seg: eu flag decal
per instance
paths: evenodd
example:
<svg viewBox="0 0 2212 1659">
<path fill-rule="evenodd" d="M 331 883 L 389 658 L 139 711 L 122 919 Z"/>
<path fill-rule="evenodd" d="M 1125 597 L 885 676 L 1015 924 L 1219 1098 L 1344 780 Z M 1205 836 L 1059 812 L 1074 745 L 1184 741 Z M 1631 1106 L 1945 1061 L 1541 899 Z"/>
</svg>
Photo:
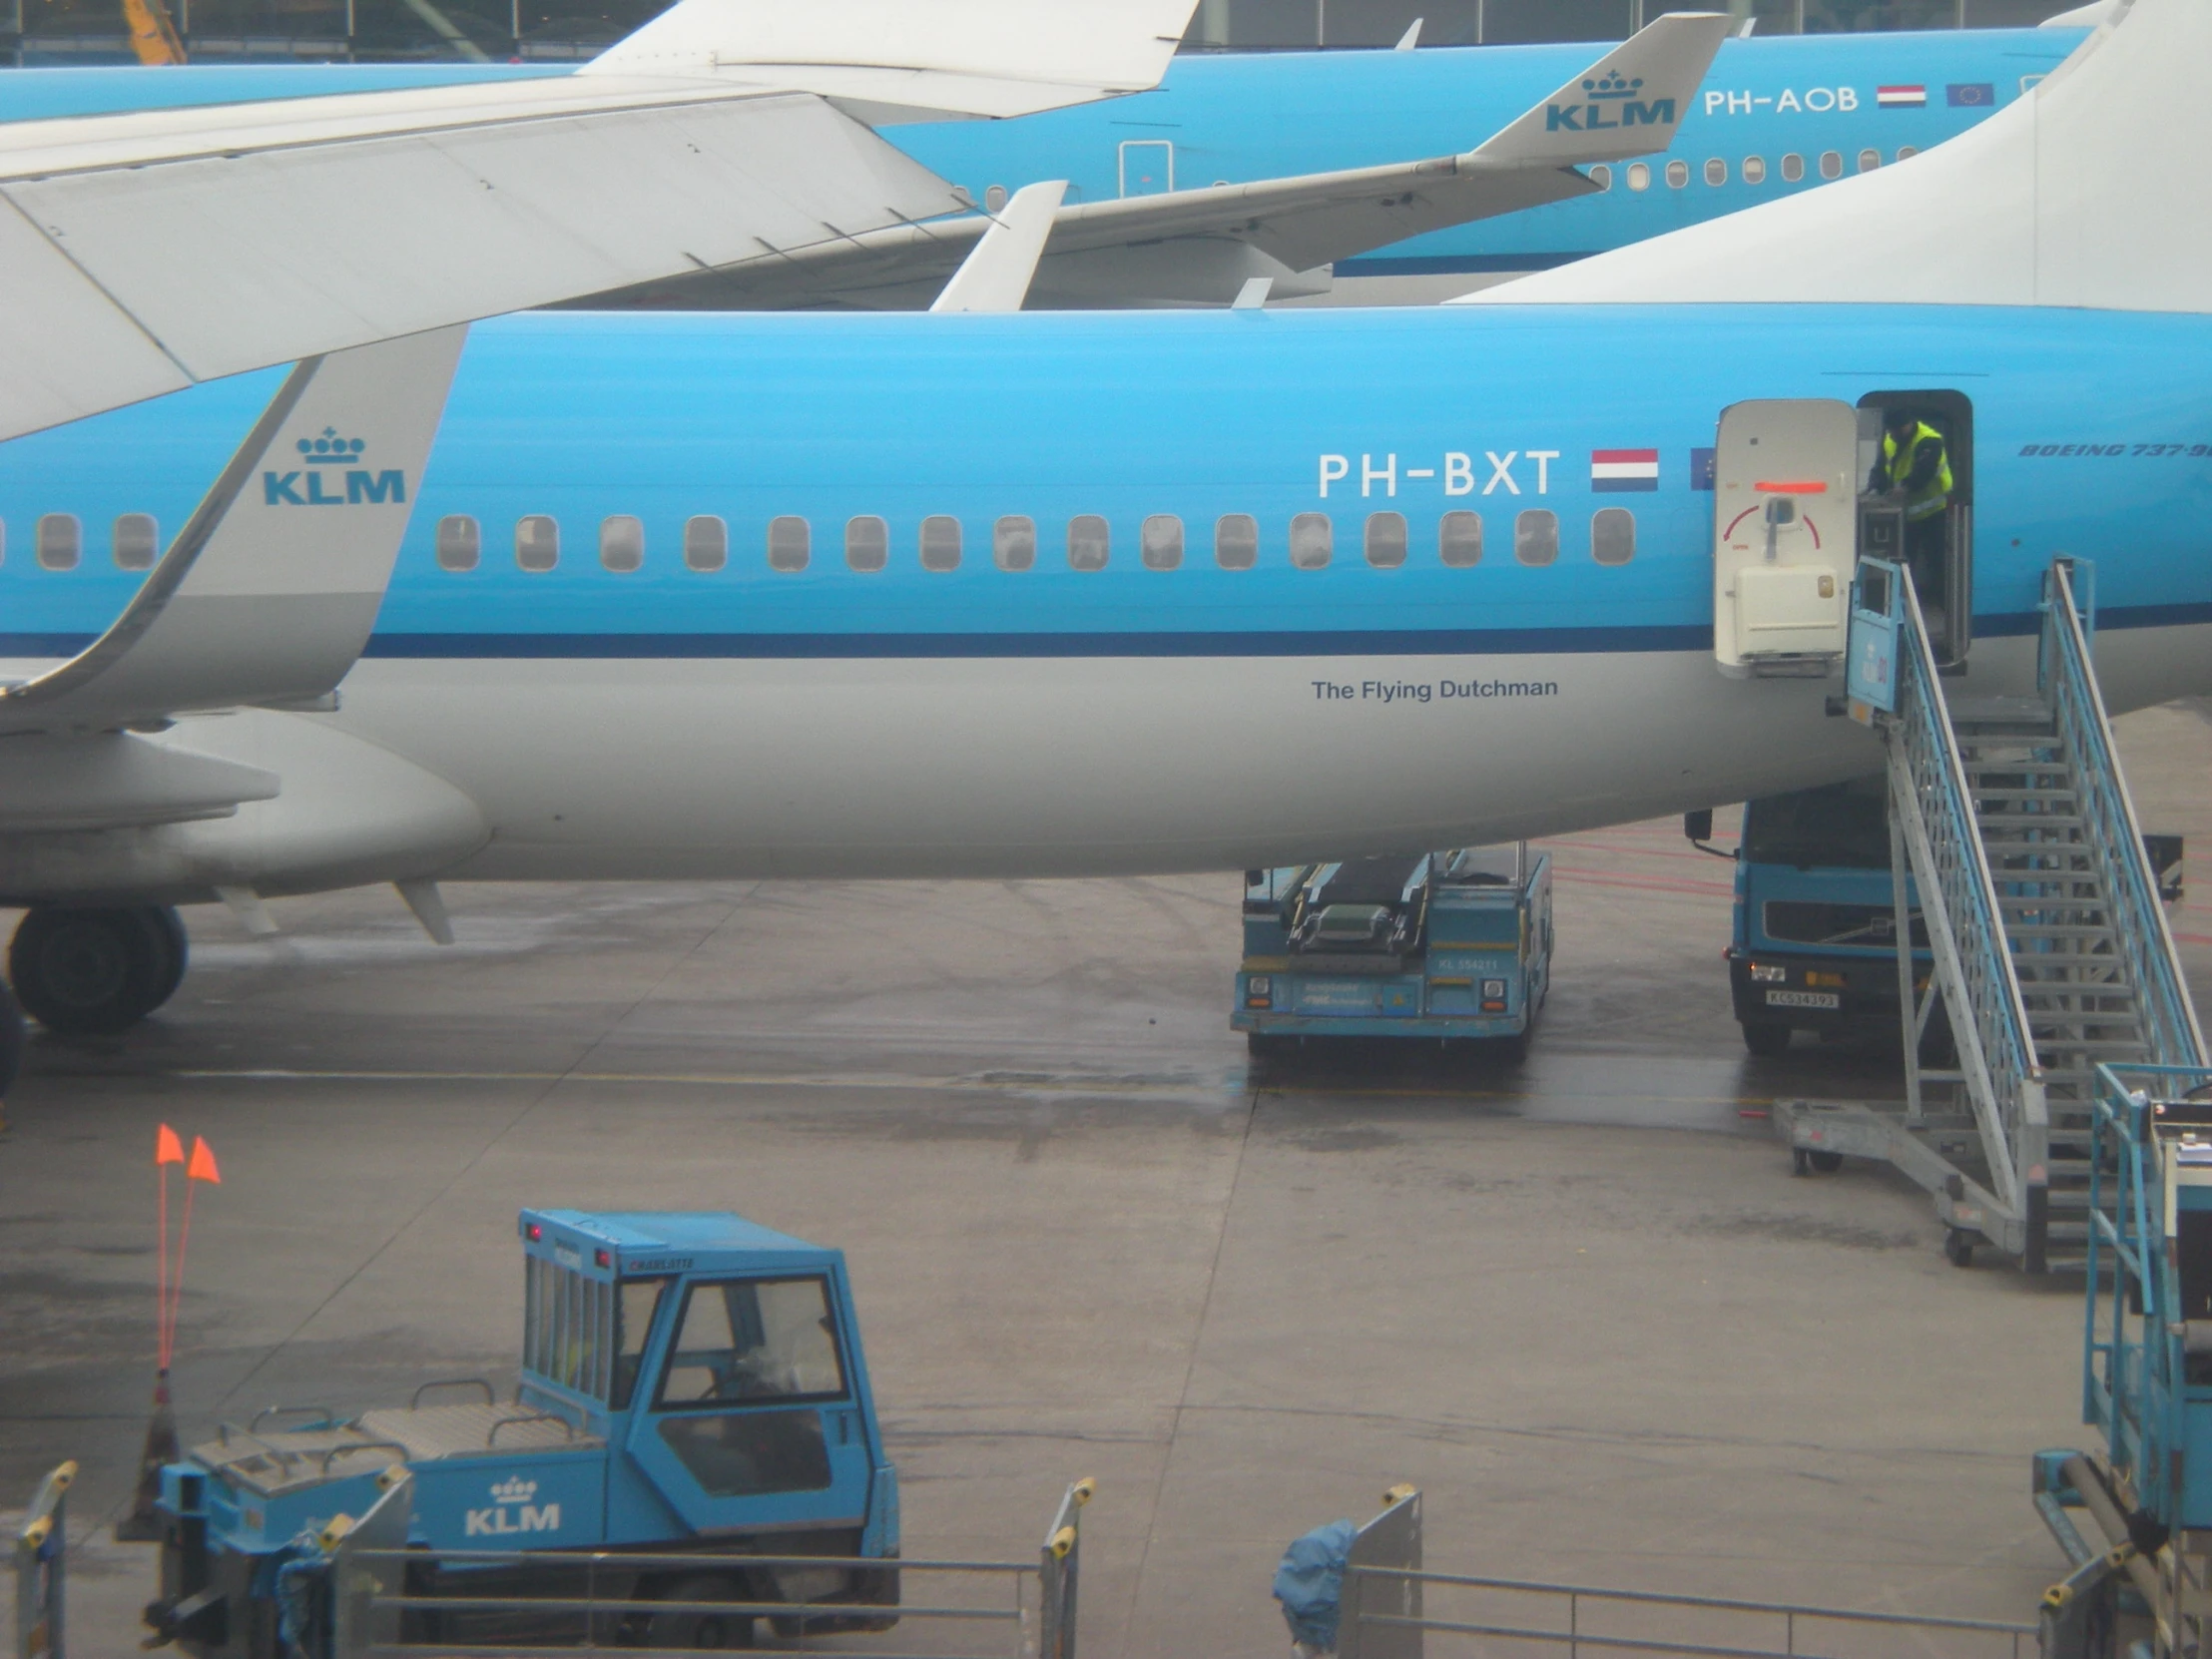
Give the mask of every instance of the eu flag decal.
<svg viewBox="0 0 2212 1659">
<path fill-rule="evenodd" d="M 1693 447 L 1690 451 L 1690 487 L 1696 491 L 1712 491 L 1716 489 L 1716 449 L 1709 447 Z"/>
<path fill-rule="evenodd" d="M 1655 448 L 1637 449 L 1598 449 L 1591 452 L 1590 481 L 1593 492 L 1657 491 L 1659 479 L 1659 451 Z"/>
<path fill-rule="evenodd" d="M 1994 83 L 1953 83 L 1946 86 L 1946 98 L 1949 108 L 1991 108 L 1994 104 Z"/>
</svg>

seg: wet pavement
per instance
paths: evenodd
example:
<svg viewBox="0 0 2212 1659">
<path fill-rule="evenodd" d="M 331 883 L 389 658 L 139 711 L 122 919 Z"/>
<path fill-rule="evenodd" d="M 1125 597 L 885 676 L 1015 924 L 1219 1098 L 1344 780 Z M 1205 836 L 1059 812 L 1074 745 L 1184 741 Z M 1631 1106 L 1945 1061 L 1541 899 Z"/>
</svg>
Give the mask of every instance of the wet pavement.
<svg viewBox="0 0 2212 1659">
<path fill-rule="evenodd" d="M 902 1474 L 907 1552 L 1030 1552 L 1066 1479 L 1099 1477 L 1086 1531 L 1083 1644 L 1089 1656 L 1280 1655 L 1269 1577 L 1285 1542 L 1408 1479 L 1425 1489 L 1429 1563 L 1474 1571 L 2024 1620 L 2061 1563 L 2026 1500 L 2030 1451 L 2079 1441 L 2079 1289 L 2028 1283 L 2000 1262 L 1950 1269 L 1925 1199 L 1880 1168 L 1797 1181 L 1764 1116 L 1776 1096 L 1892 1097 L 1901 1085 L 1885 1044 L 1800 1045 L 1771 1062 L 1744 1055 L 1723 970 L 1731 872 L 1664 823 L 1557 839 L 1557 983 L 1528 1061 L 1375 1047 L 1254 1066 L 1226 1021 L 1241 894 L 1235 874 L 1094 882 L 600 885 L 448 888 L 459 944 L 432 946 L 388 890 L 276 902 L 281 940 L 250 941 L 223 911 L 189 911 L 196 965 L 171 1007 L 120 1042 L 36 1045 L 0 1147 L 0 1509 L 61 1456 L 80 1457 L 77 1652 L 120 1655 L 152 1582 L 151 1552 L 95 1536 L 125 1501 L 151 1381 L 154 1126 L 207 1135 L 224 1169 L 196 1212 L 175 1381 L 188 1434 L 275 1402 L 389 1403 L 433 1376 L 511 1377 L 521 1327 L 513 1223 L 517 1207 L 728 1208 L 848 1251 L 878 1403 Z M 2212 848 L 2212 721 L 2194 704 L 2133 715 L 2120 728 L 2143 821 Z M 2212 983 L 2212 884 L 2175 916 L 2199 995 Z"/>
</svg>

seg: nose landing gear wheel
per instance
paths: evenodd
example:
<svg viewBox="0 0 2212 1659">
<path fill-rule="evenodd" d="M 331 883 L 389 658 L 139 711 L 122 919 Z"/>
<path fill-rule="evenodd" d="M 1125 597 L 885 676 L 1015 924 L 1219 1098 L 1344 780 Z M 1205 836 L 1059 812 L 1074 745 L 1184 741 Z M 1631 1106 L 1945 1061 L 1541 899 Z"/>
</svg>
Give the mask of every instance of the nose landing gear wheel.
<svg viewBox="0 0 2212 1659">
<path fill-rule="evenodd" d="M 181 981 L 185 964 L 182 927 L 167 907 L 85 907 L 41 906 L 33 908 L 18 926 L 9 948 L 9 975 L 22 1008 L 50 1030 L 63 1035 L 119 1034 L 164 1002 Z"/>
</svg>

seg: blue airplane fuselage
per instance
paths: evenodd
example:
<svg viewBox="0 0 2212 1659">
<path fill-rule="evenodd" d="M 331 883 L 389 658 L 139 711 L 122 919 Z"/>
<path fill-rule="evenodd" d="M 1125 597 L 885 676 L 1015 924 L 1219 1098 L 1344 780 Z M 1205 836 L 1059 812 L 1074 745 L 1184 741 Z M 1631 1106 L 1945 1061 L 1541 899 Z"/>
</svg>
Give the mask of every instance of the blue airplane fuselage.
<svg viewBox="0 0 2212 1659">
<path fill-rule="evenodd" d="M 2049 309 L 1767 305 L 980 315 L 534 314 L 477 326 L 462 363 L 380 619 L 335 714 L 260 717 L 323 725 L 418 767 L 481 811 L 485 844 L 437 867 L 483 877 L 751 873 L 999 874 L 1222 867 L 1541 833 L 1851 777 L 1880 765 L 1869 734 L 1824 712 L 1832 681 L 1728 679 L 1714 661 L 1714 498 L 1704 466 L 1723 409 L 1742 400 L 1948 390 L 1971 401 L 1957 468 L 1975 514 L 1973 694 L 2031 690 L 2040 575 L 2056 552 L 2095 562 L 2100 673 L 2114 711 L 2212 688 L 2212 570 L 2200 530 L 2212 508 L 2212 317 Z M 22 673 L 76 650 L 112 621 L 143 578 L 109 558 L 109 526 L 126 513 L 180 526 L 275 384 L 269 373 L 208 386 L 0 447 L 0 649 Z M 299 516 L 302 549 L 350 492 L 276 460 L 248 486 Z M 182 725 L 173 740 L 227 754 L 257 728 L 220 719 Z M 41 561 L 59 514 L 75 519 L 83 557 L 67 570 Z M 1225 518 L 1257 530 L 1250 569 L 1218 562 Z M 1628 480 L 1601 474 L 1599 452 L 1652 454 Z M 1597 514 L 1634 515 L 1625 559 L 1616 518 L 1600 562 Z M 256 876 L 273 891 L 321 879 L 312 871 Z"/>
<path fill-rule="evenodd" d="M 2017 29 L 1758 38 L 1725 42 L 1664 157 L 1650 158 L 1641 189 L 1616 165 L 1605 193 L 1435 232 L 1337 265 L 1339 276 L 1528 270 L 1553 266 L 1820 185 L 1824 166 L 1845 174 L 1943 142 L 2014 100 L 2082 41 L 2080 29 Z M 1004 122 L 949 122 L 886 127 L 885 137 L 976 199 L 1042 179 L 1067 179 L 1072 203 L 1408 161 L 1469 150 L 1595 60 L 1599 45 L 1570 45 L 1179 56 L 1155 91 Z M 21 120 L 570 73 L 570 66 L 441 64 L 33 69 L 0 73 L 0 120 Z M 1681 184 L 1669 179 L 1668 161 L 1686 164 Z M 1746 159 L 1760 162 L 1757 181 L 1746 180 Z"/>
</svg>

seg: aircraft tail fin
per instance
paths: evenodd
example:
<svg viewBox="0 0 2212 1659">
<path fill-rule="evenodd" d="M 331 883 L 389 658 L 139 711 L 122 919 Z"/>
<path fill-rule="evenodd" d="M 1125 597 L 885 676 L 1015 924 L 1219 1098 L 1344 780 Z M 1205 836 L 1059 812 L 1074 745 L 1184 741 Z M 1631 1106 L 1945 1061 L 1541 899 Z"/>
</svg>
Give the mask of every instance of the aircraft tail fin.
<svg viewBox="0 0 2212 1659">
<path fill-rule="evenodd" d="M 1160 83 L 1198 0 L 681 0 L 586 65 L 579 74 L 705 75 L 769 81 L 822 94 L 870 122 L 901 114 L 1009 117 L 1151 88 Z"/>
<path fill-rule="evenodd" d="M 2057 69 L 1979 125 L 1922 156 L 1461 298 L 1460 303 L 1766 301 L 2012 304 L 2191 312 L 2212 310 L 2212 219 L 2197 182 L 2200 157 L 2212 150 L 2212 109 L 2201 90 L 2212 61 L 2212 7 L 2201 0 L 2135 0 L 2123 5 Z"/>
<path fill-rule="evenodd" d="M 1726 14 L 1684 12 L 1659 17 L 1475 149 L 1472 158 L 1489 164 L 1569 166 L 1665 150 L 1672 142 L 1681 116 L 1686 113 L 1732 21 Z"/>
</svg>

